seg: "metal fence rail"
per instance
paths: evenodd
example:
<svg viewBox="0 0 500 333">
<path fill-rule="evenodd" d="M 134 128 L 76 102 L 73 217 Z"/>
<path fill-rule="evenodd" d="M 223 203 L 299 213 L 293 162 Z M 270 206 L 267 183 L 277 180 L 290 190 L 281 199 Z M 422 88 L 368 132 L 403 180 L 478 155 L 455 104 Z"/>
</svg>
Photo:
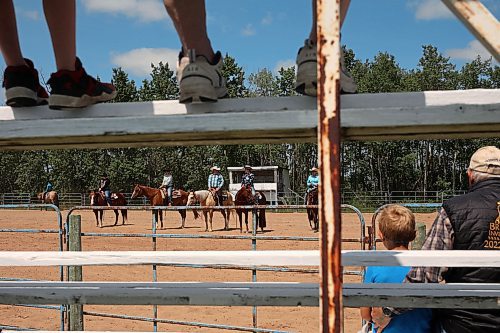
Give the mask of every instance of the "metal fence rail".
<svg viewBox="0 0 500 333">
<path fill-rule="evenodd" d="M 252 250 L 257 250 L 257 241 L 292 241 L 319 242 L 319 237 L 279 236 L 273 236 L 257 235 L 257 223 L 255 211 L 262 208 L 281 211 L 286 210 L 304 210 L 308 208 L 317 208 L 317 205 L 254 205 L 250 206 L 214 206 L 213 209 L 235 209 L 236 207 L 252 211 L 252 235 L 216 235 L 160 234 L 156 233 L 156 224 L 155 215 L 152 213 L 152 233 L 134 233 L 130 234 L 120 233 L 109 233 L 81 232 L 81 237 L 103 237 L 152 238 L 152 248 L 155 252 L 157 239 L 223 239 L 244 240 L 251 241 Z M 253 327 L 248 327 L 191 322 L 157 318 L 157 306 L 153 306 L 153 317 L 127 316 L 115 314 L 83 311 L 87 315 L 153 322 L 153 331 L 157 331 L 157 323 L 169 323 L 182 325 L 254 332 L 282 332 L 257 327 L 257 314 L 256 307 L 253 308 Z M 265 267 L 225 265 L 215 264 L 210 265 L 192 264 L 154 264 L 153 269 L 153 281 L 157 282 L 157 266 L 196 268 L 231 269 L 252 271 L 252 282 L 257 282 L 257 271 L 290 272 L 310 274 L 318 274 L 319 270 L 315 268 Z M 98 209 L 109 210 L 119 209 L 147 211 L 165 210 L 169 211 L 188 210 L 201 210 L 200 206 L 183 206 L 179 207 L 163 206 L 144 206 L 136 205 L 132 206 L 100 207 Z M 342 208 L 350 210 L 357 214 L 360 224 L 360 238 L 343 239 L 343 242 L 358 243 L 361 250 L 365 249 L 369 241 L 365 234 L 365 221 L 361 211 L 352 205 L 342 205 Z M 67 214 L 66 223 L 68 225 L 70 217 L 75 211 L 97 209 L 93 206 L 77 206 L 70 209 Z M 365 270 L 350 270 L 344 269 L 344 275 L 363 275 Z M 68 232 L 69 226 L 64 229 Z"/>
<path fill-rule="evenodd" d="M 58 234 L 58 250 L 63 251 L 64 234 L 63 229 L 62 215 L 60 210 L 57 206 L 49 204 L 6 204 L 0 205 L 0 210 L 5 209 L 52 209 L 56 214 L 56 222 L 59 229 L 0 229 L 0 233 L 13 233 Z M 25 304 L 19 304 L 15 306 L 26 307 L 54 310 L 59 310 L 60 314 L 60 329 L 64 331 L 64 324 L 66 309 L 65 305 L 54 306 Z M 2 277 L 0 280 L 5 281 L 40 281 L 36 280 L 9 277 Z M 25 330 L 35 330 L 33 329 L 17 328 L 14 326 L 0 326 L 0 329 Z M 60 266 L 59 273 L 59 280 L 64 282 L 64 273 L 63 266 Z M 20 197 L 25 198 L 27 194 L 29 200 L 29 194 L 24 193 Z M 12 198 L 12 196 L 8 196 L 8 198 Z M 14 197 L 19 198 L 18 195 Z"/>
</svg>

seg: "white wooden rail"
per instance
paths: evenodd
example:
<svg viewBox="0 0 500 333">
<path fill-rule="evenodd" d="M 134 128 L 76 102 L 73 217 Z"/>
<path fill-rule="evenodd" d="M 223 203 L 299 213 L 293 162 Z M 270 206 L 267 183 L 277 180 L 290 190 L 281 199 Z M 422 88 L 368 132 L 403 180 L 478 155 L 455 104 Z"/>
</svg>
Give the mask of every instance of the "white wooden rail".
<svg viewBox="0 0 500 333">
<path fill-rule="evenodd" d="M 56 148 L 131 147 L 170 145 L 257 143 L 312 141 L 317 140 L 317 111 L 315 98 L 297 96 L 293 97 L 230 99 L 211 104 L 187 105 L 180 104 L 176 101 L 164 101 L 133 103 L 112 103 L 96 105 L 82 110 L 61 111 L 51 110 L 47 107 L 21 108 L 0 107 L 0 150 L 18 150 Z M 342 136 L 348 140 L 374 140 L 486 137 L 498 137 L 500 130 L 500 89 L 480 89 L 460 91 L 441 91 L 345 95 L 341 97 L 342 107 Z"/>
<path fill-rule="evenodd" d="M 64 266 L 121 265 L 181 264 L 204 265 L 268 266 L 319 266 L 319 251 L 313 250 L 291 251 L 285 251 L 113 251 L 101 252 L 97 251 L 71 252 L 58 252 L 54 251 L 40 252 L 22 252 L 0 251 L 0 266 Z M 457 250 L 447 251 L 373 251 L 347 250 L 342 252 L 342 265 L 347 266 L 421 266 L 444 267 L 500 267 L 500 251 L 493 250 L 483 251 L 461 251 Z"/>
<path fill-rule="evenodd" d="M 315 283 L 286 283 L 252 282 L 242 283 L 238 282 L 218 283 L 183 282 L 29 282 L 0 282 L 0 304 L 57 304 L 164 305 L 228 306 L 319 306 L 319 285 Z M 373 306 L 419 307 L 428 308 L 500 308 L 500 284 L 345 284 L 343 285 L 344 305 L 348 307 Z"/>
</svg>

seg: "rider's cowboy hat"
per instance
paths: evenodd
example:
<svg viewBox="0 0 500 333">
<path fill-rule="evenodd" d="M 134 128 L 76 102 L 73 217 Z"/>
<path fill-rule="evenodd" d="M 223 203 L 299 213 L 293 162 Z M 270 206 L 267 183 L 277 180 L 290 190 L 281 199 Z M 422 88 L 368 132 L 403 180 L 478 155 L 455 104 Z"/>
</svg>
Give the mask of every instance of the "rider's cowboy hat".
<svg viewBox="0 0 500 333">
<path fill-rule="evenodd" d="M 220 168 L 217 166 L 213 166 L 210 168 L 210 172 L 211 171 L 215 170 L 220 171 Z"/>
<path fill-rule="evenodd" d="M 313 171 L 318 172 L 319 170 L 319 169 L 315 167 L 314 167 L 310 169 L 311 172 L 315 172 Z"/>
<path fill-rule="evenodd" d="M 245 170 L 246 169 L 248 169 L 252 170 L 252 167 L 250 165 L 246 165 L 242 168 Z"/>
</svg>

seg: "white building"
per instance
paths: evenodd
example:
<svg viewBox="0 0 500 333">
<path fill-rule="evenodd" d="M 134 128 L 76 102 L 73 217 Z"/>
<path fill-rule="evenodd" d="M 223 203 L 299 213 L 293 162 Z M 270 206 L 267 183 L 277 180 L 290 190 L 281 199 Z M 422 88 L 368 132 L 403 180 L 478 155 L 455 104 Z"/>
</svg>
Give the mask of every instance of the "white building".
<svg viewBox="0 0 500 333">
<path fill-rule="evenodd" d="M 289 192 L 290 190 L 289 170 L 276 166 L 261 166 L 257 167 L 252 167 L 252 171 L 255 176 L 254 185 L 256 191 L 262 191 L 266 197 L 268 203 L 273 204 L 277 204 L 280 197 Z M 238 167 L 228 167 L 230 184 L 229 182 L 229 189 L 234 195 L 241 187 L 241 181 L 244 170 L 242 166 Z"/>
</svg>

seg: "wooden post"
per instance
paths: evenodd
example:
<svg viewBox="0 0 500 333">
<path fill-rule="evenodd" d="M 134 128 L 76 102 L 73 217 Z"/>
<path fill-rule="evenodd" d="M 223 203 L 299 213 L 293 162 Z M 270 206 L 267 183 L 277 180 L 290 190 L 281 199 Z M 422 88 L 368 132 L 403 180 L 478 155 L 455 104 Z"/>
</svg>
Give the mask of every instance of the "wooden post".
<svg viewBox="0 0 500 333">
<path fill-rule="evenodd" d="M 81 215 L 71 215 L 69 221 L 69 251 L 82 251 L 81 240 Z M 77 304 L 79 305 L 70 305 L 69 309 L 69 331 L 84 331 L 83 312 L 83 305 Z M 69 276 L 68 274 L 69 281 L 82 281 L 82 266 L 70 266 L 69 269 Z"/>
<path fill-rule="evenodd" d="M 318 136 L 319 146 L 320 173 L 319 200 L 321 231 L 321 265 L 320 270 L 321 290 L 321 299 L 320 303 L 321 319 L 320 331 L 326 333 L 332 332 L 343 333 L 342 275 L 341 254 L 341 219 L 340 148 L 341 133 L 340 119 L 340 1 L 324 0 L 317 0 L 318 66 L 318 88 L 317 95 L 319 126 Z"/>
<path fill-rule="evenodd" d="M 416 237 L 414 241 L 412 243 L 411 249 L 414 250 L 421 250 L 422 247 L 425 240 L 426 234 L 426 226 L 425 224 L 421 222 L 417 222 L 416 225 Z"/>
</svg>

